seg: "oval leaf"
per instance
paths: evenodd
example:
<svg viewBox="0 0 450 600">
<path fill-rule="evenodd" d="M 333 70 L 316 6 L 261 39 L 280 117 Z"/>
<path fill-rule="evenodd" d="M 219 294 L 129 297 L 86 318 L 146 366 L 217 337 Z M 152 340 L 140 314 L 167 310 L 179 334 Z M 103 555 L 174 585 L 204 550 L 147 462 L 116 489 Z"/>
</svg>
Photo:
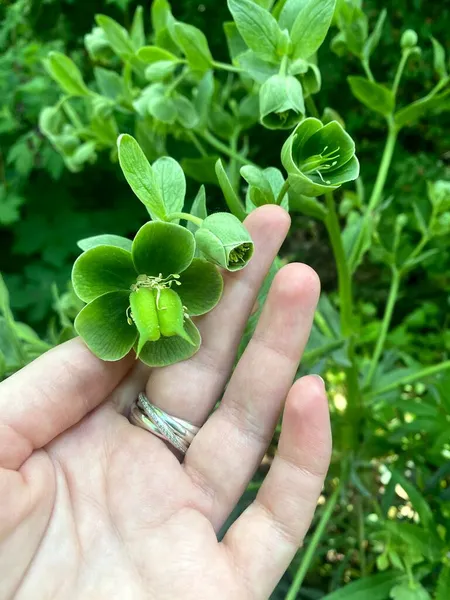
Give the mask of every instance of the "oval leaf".
<svg viewBox="0 0 450 600">
<path fill-rule="evenodd" d="M 136 195 L 146 207 L 153 219 L 163 219 L 167 216 L 161 192 L 158 185 L 157 180 L 152 168 L 136 140 L 130 135 L 124 134 L 119 137 L 118 142 L 119 162 L 126 179 L 133 191 Z"/>
<path fill-rule="evenodd" d="M 178 22 L 173 25 L 173 30 L 176 41 L 183 53 L 184 53 L 189 64 L 194 70 L 203 71 L 210 69 L 213 63 L 213 58 L 210 51 L 207 39 L 203 32 L 191 25 Z"/>
<path fill-rule="evenodd" d="M 153 164 L 153 170 L 158 187 L 161 192 L 165 211 L 168 214 L 182 211 L 184 204 L 186 192 L 186 179 L 183 170 L 176 160 L 170 157 L 162 157 Z"/>
<path fill-rule="evenodd" d="M 179 280 L 181 284 L 176 290 L 188 312 L 189 316 L 199 316 L 207 313 L 213 309 L 219 302 L 223 291 L 223 279 L 217 267 L 204 259 L 195 258 L 190 266 L 181 275 Z"/>
<path fill-rule="evenodd" d="M 98 246 L 114 246 L 131 252 L 132 245 L 132 241 L 124 237 L 116 235 L 108 234 L 95 236 L 78 241 L 77 244 L 83 251 L 89 250 Z"/>
<path fill-rule="evenodd" d="M 378 83 L 372 82 L 363 77 L 348 77 L 348 81 L 353 95 L 368 108 L 385 116 L 391 115 L 395 108 L 395 99 L 392 91 Z"/>
<path fill-rule="evenodd" d="M 91 94 L 84 81 L 81 72 L 72 60 L 63 54 L 58 52 L 51 52 L 47 61 L 46 65 L 50 75 L 60 86 L 64 92 L 70 95 L 77 96 L 87 96 Z"/>
<path fill-rule="evenodd" d="M 336 0 L 322 0 L 319 2 L 316 0 L 303 0 L 301 3 L 291 31 L 291 38 L 293 45 L 293 59 L 301 58 L 306 59 L 310 57 L 317 51 L 324 41 L 330 27 L 334 13 L 336 4 Z"/>
</svg>

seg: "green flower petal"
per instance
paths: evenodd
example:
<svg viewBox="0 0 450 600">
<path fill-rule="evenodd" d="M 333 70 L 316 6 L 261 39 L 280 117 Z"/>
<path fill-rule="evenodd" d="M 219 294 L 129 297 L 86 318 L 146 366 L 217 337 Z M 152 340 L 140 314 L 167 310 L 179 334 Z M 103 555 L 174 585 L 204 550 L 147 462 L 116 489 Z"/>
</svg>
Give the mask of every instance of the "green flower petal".
<svg viewBox="0 0 450 600">
<path fill-rule="evenodd" d="M 116 361 L 126 356 L 135 344 L 138 335 L 135 325 L 128 325 L 126 313 L 129 303 L 129 292 L 110 292 L 96 299 L 82 309 L 75 321 L 75 329 L 92 352 L 101 359 L 107 361 Z"/>
<path fill-rule="evenodd" d="M 192 262 L 195 251 L 195 240 L 193 234 L 185 228 L 175 224 L 160 222 L 150 222 L 143 226 L 136 235 L 133 243 L 132 254 L 135 267 L 140 275 L 157 276 L 161 274 L 165 277 L 174 274 L 178 274 L 185 270 Z"/>
<path fill-rule="evenodd" d="M 122 248 L 111 246 L 98 246 L 83 253 L 75 262 L 72 273 L 72 281 L 74 289 L 78 297 L 85 302 L 89 302 L 108 292 L 129 290 L 132 283 L 136 281 L 137 275 L 133 265 L 131 253 Z"/>
<path fill-rule="evenodd" d="M 294 175 L 289 175 L 289 180 L 292 188 L 296 193 L 310 197 L 320 196 L 328 192 L 328 191 L 337 189 L 340 185 L 324 185 L 318 176 L 312 175 L 307 176 L 302 173 Z"/>
<path fill-rule="evenodd" d="M 321 130 L 323 126 L 320 120 L 311 117 L 304 120 L 294 131 L 292 135 L 293 139 L 291 153 L 292 151 L 292 157 L 295 162 L 298 162 L 302 153 L 302 148 L 311 137 L 317 132 Z"/>
<path fill-rule="evenodd" d="M 351 157 L 355 154 L 355 144 L 350 136 L 337 121 L 333 121 L 320 129 L 310 137 L 301 150 L 302 158 L 306 159 L 313 155 L 323 153 L 327 146 L 327 153 L 339 148 L 337 160 L 337 168 L 349 161 Z"/>
<path fill-rule="evenodd" d="M 178 336 L 170 337 L 161 337 L 157 342 L 149 342 L 145 344 L 140 354 L 140 360 L 149 366 L 154 367 L 164 367 L 188 359 L 198 352 L 201 342 L 200 334 L 196 326 L 188 319 L 185 324 L 185 328 L 195 345 L 191 344 L 187 341 Z"/>
<path fill-rule="evenodd" d="M 190 316 L 197 316 L 205 314 L 214 308 L 220 300 L 223 290 L 223 280 L 219 271 L 216 266 L 203 259 L 196 258 L 188 268 L 181 275 L 179 280 L 181 286 L 175 288 Z"/>
<path fill-rule="evenodd" d="M 334 185 L 340 185 L 347 182 L 356 180 L 359 176 L 360 170 L 360 165 L 358 160 L 356 156 L 353 156 L 347 163 L 343 165 L 339 168 L 327 174 L 327 178 Z"/>
</svg>

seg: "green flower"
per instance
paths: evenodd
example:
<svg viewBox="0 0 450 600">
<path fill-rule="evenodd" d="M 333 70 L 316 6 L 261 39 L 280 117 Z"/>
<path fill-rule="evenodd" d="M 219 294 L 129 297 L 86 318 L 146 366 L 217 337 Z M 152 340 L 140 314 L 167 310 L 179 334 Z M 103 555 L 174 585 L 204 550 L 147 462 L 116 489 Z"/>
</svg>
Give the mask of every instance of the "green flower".
<svg viewBox="0 0 450 600">
<path fill-rule="evenodd" d="M 285 76 L 277 74 L 269 78 L 262 86 L 260 92 L 260 116 L 262 125 L 269 129 L 291 129 L 301 121 L 305 114 L 305 110 L 303 92 L 301 83 L 294 77 L 289 75 Z"/>
<path fill-rule="evenodd" d="M 76 330 L 94 354 L 105 361 L 116 361 L 126 356 L 133 347 L 142 361 L 151 366 L 164 366 L 189 358 L 198 351 L 201 341 L 200 334 L 190 317 L 202 315 L 213 309 L 220 300 L 223 287 L 222 278 L 217 268 L 203 259 L 194 257 L 196 246 L 193 234 L 179 225 L 161 222 L 149 222 L 140 229 L 133 242 L 118 236 L 100 236 L 81 241 L 79 245 L 85 251 L 75 262 L 72 275 L 73 287 L 79 298 L 87 303 L 76 318 L 75 325 Z"/>
<path fill-rule="evenodd" d="M 308 118 L 297 127 L 285 143 L 282 150 L 282 162 L 288 174 L 290 185 L 296 192 L 308 196 L 315 196 L 322 195 L 329 191 L 338 189 L 342 184 L 357 179 L 359 175 L 359 162 L 355 155 L 355 145 L 352 139 L 337 121 L 333 121 L 324 126 L 318 119 Z"/>
<path fill-rule="evenodd" d="M 237 271 L 243 269 L 248 263 L 252 257 L 254 250 L 254 244 L 247 230 L 241 222 L 234 215 L 227 213 L 216 213 L 207 217 L 203 220 L 202 224 L 196 232 L 195 237 L 199 253 L 209 261 L 221 267 L 230 271 Z"/>
</svg>

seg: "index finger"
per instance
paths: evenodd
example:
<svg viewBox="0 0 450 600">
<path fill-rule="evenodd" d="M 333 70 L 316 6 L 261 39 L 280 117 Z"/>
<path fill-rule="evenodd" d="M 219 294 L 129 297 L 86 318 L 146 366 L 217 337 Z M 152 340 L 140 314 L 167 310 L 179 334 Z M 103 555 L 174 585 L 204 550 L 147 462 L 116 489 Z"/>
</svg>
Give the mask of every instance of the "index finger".
<svg viewBox="0 0 450 600">
<path fill-rule="evenodd" d="M 68 342 L 48 352 L 5 381 L 0 384 L 0 467 L 11 469 L 18 469 L 35 449 L 42 448 L 58 435 L 75 424 L 102 402 L 116 387 L 133 365 L 133 358 L 130 356 L 117 363 L 103 362 L 92 354 L 79 338 Z"/>
</svg>

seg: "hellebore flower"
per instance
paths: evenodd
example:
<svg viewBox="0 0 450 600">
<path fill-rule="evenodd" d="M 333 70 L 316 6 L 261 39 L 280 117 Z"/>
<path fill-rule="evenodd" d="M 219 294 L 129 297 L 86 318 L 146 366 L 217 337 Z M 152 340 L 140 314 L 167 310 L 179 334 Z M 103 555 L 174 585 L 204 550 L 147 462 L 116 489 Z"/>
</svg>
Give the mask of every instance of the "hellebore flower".
<svg viewBox="0 0 450 600">
<path fill-rule="evenodd" d="M 260 115 L 262 125 L 269 129 L 291 129 L 304 118 L 305 110 L 303 92 L 301 83 L 294 76 L 277 74 L 269 78 L 262 86 L 260 92 Z"/>
<path fill-rule="evenodd" d="M 126 356 L 133 347 L 142 361 L 151 366 L 164 366 L 189 358 L 198 351 L 201 341 L 200 334 L 190 317 L 205 314 L 214 308 L 220 299 L 223 287 L 222 278 L 217 268 L 203 259 L 194 257 L 196 245 L 193 234 L 179 225 L 157 221 L 147 223 L 139 230 L 133 242 L 117 236 L 99 236 L 78 243 L 85 252 L 75 262 L 72 275 L 73 287 L 78 297 L 88 304 L 82 309 L 75 321 L 75 329 L 95 355 L 106 361 L 116 361 Z"/>
<path fill-rule="evenodd" d="M 324 126 L 318 119 L 308 117 L 294 131 L 285 143 L 282 150 L 282 162 L 288 174 L 290 185 L 296 192 L 308 196 L 317 196 L 339 188 L 342 184 L 357 179 L 359 175 L 359 162 L 355 155 L 355 145 L 353 140 L 337 121 L 333 121 Z"/>
<path fill-rule="evenodd" d="M 245 267 L 251 259 L 254 249 L 254 244 L 248 232 L 244 226 L 234 215 L 227 213 L 215 213 L 205 218 L 195 234 L 198 250 L 201 256 L 221 267 L 230 271 L 237 271 Z"/>
</svg>

